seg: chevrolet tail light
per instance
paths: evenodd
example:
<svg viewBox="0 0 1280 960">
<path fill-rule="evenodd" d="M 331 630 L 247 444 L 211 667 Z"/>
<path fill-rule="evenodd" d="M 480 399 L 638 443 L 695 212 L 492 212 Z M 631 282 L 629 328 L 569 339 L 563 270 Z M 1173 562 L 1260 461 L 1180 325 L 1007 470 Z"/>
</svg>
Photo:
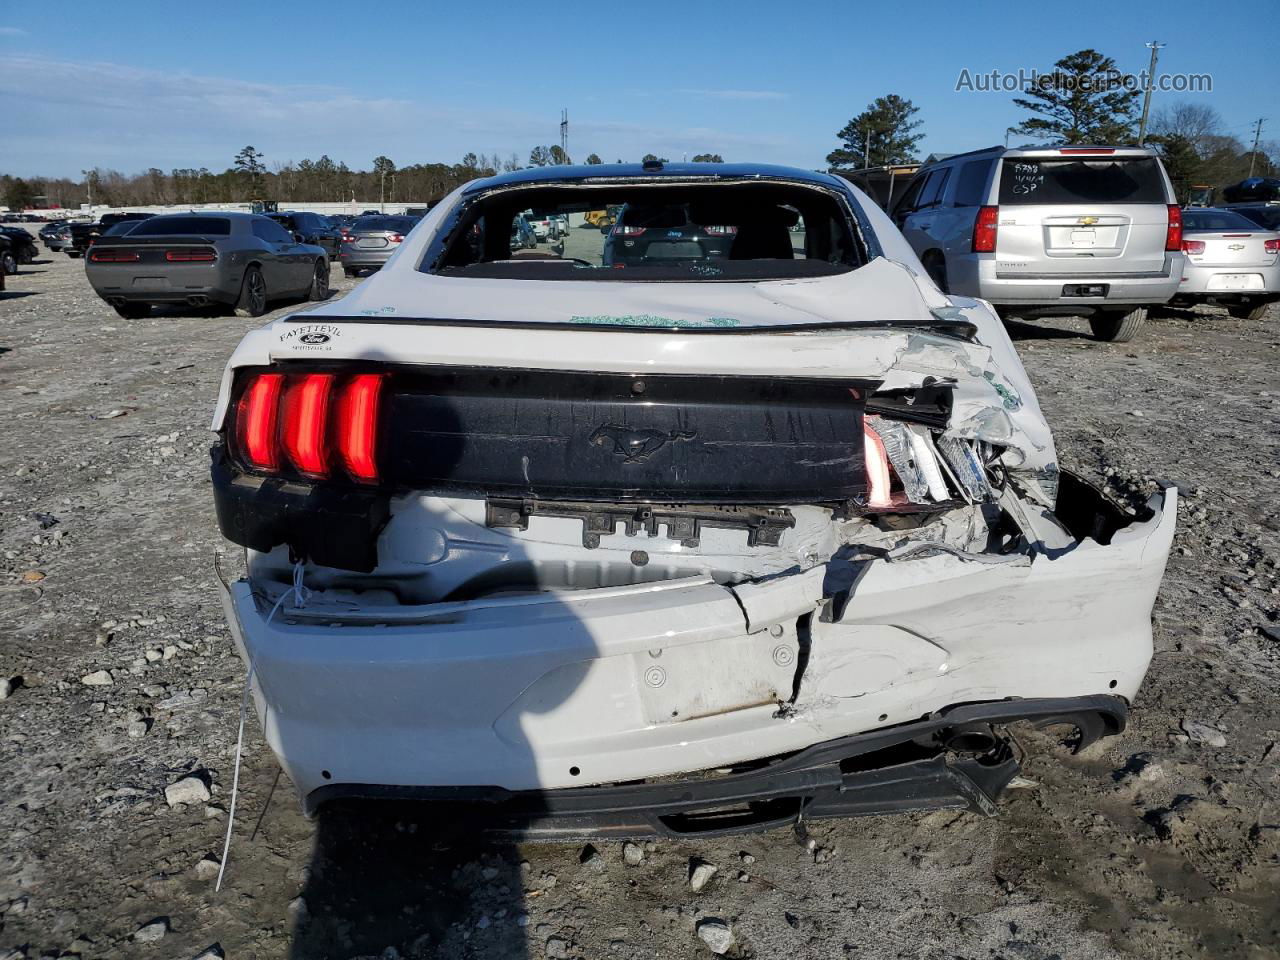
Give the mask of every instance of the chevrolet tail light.
<svg viewBox="0 0 1280 960">
<path fill-rule="evenodd" d="M 1196 240 L 1183 240 L 1181 247 L 1183 253 L 1195 255 L 1203 254 L 1205 250 L 1205 242 Z"/>
<path fill-rule="evenodd" d="M 1264 241 L 1264 251 L 1269 254 L 1280 254 L 1280 238 L 1275 239 L 1269 239 Z"/>
<path fill-rule="evenodd" d="M 1168 214 L 1168 220 L 1165 251 L 1177 251 L 1182 248 L 1183 226 L 1181 210 L 1175 203 L 1167 206 Z"/>
<path fill-rule="evenodd" d="M 975 218 L 972 241 L 972 252 L 979 253 L 994 253 L 996 248 L 999 209 L 995 206 L 980 206 Z"/>
</svg>

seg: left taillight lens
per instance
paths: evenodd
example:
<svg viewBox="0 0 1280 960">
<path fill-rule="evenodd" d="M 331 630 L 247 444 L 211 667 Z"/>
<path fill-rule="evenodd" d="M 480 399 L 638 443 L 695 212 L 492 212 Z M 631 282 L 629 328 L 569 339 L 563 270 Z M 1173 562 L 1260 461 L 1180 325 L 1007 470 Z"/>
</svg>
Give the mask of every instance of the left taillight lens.
<svg viewBox="0 0 1280 960">
<path fill-rule="evenodd" d="M 97 248 L 90 253 L 90 262 L 101 263 L 118 263 L 135 262 L 139 261 L 139 255 L 135 252 Z"/>
<path fill-rule="evenodd" d="M 376 484 L 380 480 L 377 443 L 382 389 L 386 377 L 381 374 L 358 374 L 347 378 L 327 373 L 284 374 L 264 373 L 253 374 L 241 393 L 235 426 L 236 452 L 243 465 L 255 472 L 299 476 L 310 479 L 328 479 L 339 465 L 353 481 Z"/>
<path fill-rule="evenodd" d="M 1165 251 L 1178 251 L 1182 248 L 1183 228 L 1181 209 L 1176 205 L 1170 204 L 1168 208 L 1168 218 Z"/>
</svg>

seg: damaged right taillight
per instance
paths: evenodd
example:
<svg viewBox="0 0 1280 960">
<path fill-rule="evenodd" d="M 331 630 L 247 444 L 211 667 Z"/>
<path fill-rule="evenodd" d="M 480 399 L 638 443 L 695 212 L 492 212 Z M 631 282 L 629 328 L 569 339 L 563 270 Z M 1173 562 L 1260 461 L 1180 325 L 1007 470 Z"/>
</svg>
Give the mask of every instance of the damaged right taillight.
<svg viewBox="0 0 1280 960">
<path fill-rule="evenodd" d="M 281 474 L 287 470 L 306 479 L 329 479 L 339 470 L 360 483 L 377 483 L 380 479 L 377 457 L 377 442 L 380 398 L 385 376 L 381 374 L 358 374 L 347 378 L 328 373 L 283 374 L 253 373 L 243 389 L 237 409 L 235 429 L 236 453 L 243 465 L 258 473 Z"/>
</svg>

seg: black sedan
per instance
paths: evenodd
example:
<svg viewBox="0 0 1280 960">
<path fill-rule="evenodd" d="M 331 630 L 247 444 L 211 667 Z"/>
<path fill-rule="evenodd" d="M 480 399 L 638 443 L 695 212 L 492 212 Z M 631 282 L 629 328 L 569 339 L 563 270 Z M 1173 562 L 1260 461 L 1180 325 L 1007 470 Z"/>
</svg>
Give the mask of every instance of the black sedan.
<svg viewBox="0 0 1280 960">
<path fill-rule="evenodd" d="M 327 218 L 316 213 L 288 211 L 266 214 L 272 219 L 279 223 L 300 242 L 324 247 L 331 260 L 339 255 L 343 232 Z"/>
<path fill-rule="evenodd" d="M 154 304 L 179 304 L 197 308 L 220 304 L 233 306 L 238 316 L 255 317 L 265 313 L 272 298 L 303 297 L 319 302 L 329 296 L 329 260 L 323 247 L 298 242 L 275 220 L 255 214 L 221 212 L 163 215 L 138 224 L 125 236 L 100 236 L 86 258 L 86 273 L 96 293 L 126 319 L 147 316 Z"/>
</svg>

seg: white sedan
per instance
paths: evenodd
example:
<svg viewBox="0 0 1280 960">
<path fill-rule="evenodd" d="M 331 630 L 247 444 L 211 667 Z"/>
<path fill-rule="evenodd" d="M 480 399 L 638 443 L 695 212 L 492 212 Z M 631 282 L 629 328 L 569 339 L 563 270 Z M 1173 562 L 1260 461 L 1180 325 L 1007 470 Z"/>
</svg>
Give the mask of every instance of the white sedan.
<svg viewBox="0 0 1280 960">
<path fill-rule="evenodd" d="M 1264 316 L 1269 305 L 1280 299 L 1280 234 L 1262 227 L 1238 213 L 1224 209 L 1205 208 L 1185 210 L 1183 216 L 1183 250 L 1187 260 L 1178 294 L 1170 303 L 1175 306 L 1188 306 L 1198 303 L 1215 303 L 1225 305 L 1232 316 L 1257 320 Z"/>
<path fill-rule="evenodd" d="M 1150 614 L 1173 537 L 1177 490 L 1166 488 L 1136 510 L 1123 509 L 1057 463 L 1051 434 L 1015 350 L 990 304 L 941 294 L 885 214 L 846 181 L 820 173 L 757 165 L 652 164 L 530 169 L 470 183 L 444 200 L 408 235 L 384 268 L 345 297 L 248 333 L 228 362 L 214 419 L 213 492 L 222 533 L 247 551 L 246 576 L 225 586 L 226 607 L 266 735 L 309 812 L 338 797 L 408 796 L 449 804 L 503 834 L 536 837 L 695 835 L 861 813 L 956 807 L 989 814 L 1019 765 L 1007 723 L 1068 724 L 1081 745 L 1121 730 L 1152 655 Z M 626 206 L 626 227 L 574 233 L 565 251 L 511 254 L 508 225 L 525 209 L 576 212 Z M 644 255 L 612 267 L 605 248 L 645 232 Z M 726 239 L 715 247 L 689 240 L 692 229 Z"/>
</svg>

